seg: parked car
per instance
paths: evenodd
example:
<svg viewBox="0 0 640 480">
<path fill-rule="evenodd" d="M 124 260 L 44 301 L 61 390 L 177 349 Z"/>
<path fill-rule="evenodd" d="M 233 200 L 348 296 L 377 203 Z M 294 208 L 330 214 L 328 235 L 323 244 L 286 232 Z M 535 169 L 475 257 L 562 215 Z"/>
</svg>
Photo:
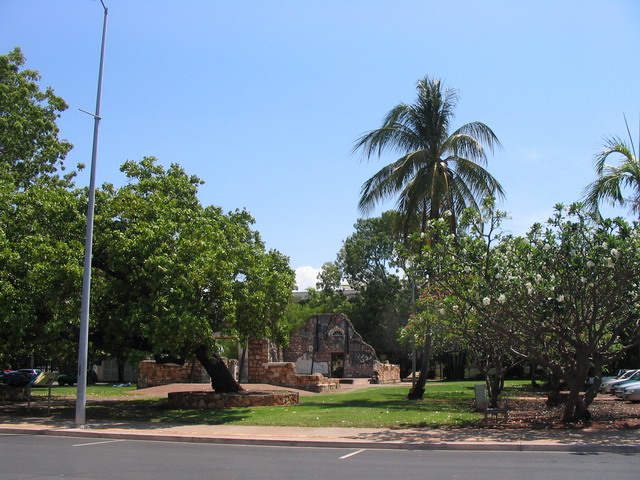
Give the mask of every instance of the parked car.
<svg viewBox="0 0 640 480">
<path fill-rule="evenodd" d="M 640 401 L 640 385 L 638 386 L 630 387 L 625 389 L 622 396 L 623 399 L 626 400 L 633 402 L 637 402 Z"/>
<path fill-rule="evenodd" d="M 14 371 L 9 369 L 3 370 L 5 369 L 0 369 L 0 382 L 4 382 L 5 380 L 5 376 L 10 373 Z"/>
<path fill-rule="evenodd" d="M 58 376 L 57 381 L 60 386 L 63 386 L 67 385 L 71 386 L 77 383 L 77 376 L 74 372 L 74 374 L 67 373 L 63 373 Z"/>
<path fill-rule="evenodd" d="M 618 369 L 614 375 L 604 376 L 600 379 L 601 385 L 609 381 L 618 379 L 621 375 L 625 373 L 629 369 Z M 595 377 L 589 377 L 588 379 L 587 386 L 593 385 L 595 381 Z"/>
<path fill-rule="evenodd" d="M 5 374 L 5 384 L 13 386 L 26 386 L 34 382 L 37 377 L 43 372 L 38 369 L 20 369 L 15 371 Z"/>
<path fill-rule="evenodd" d="M 77 373 L 63 373 L 59 375 L 57 380 L 59 385 L 62 386 L 66 385 L 71 386 L 77 383 Z M 87 375 L 87 384 L 95 384 L 97 380 L 97 376 L 93 370 L 88 370 Z"/>
<path fill-rule="evenodd" d="M 628 380 L 640 371 L 640 370 L 629 370 L 616 379 L 611 380 L 602 383 L 601 388 L 602 393 L 612 393 L 612 390 L 617 384 L 622 383 Z"/>
<path fill-rule="evenodd" d="M 634 380 L 629 380 L 625 382 L 619 384 L 615 386 L 614 390 L 613 390 L 616 397 L 622 398 L 623 392 L 628 388 L 634 388 L 638 386 L 640 386 L 640 374 L 638 374 L 638 379 Z"/>
</svg>

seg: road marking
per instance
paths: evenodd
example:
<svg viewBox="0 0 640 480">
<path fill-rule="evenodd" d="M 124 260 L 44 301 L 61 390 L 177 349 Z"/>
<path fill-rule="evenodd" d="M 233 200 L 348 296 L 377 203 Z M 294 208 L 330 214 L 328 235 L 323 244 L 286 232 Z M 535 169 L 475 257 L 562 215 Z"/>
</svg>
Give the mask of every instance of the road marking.
<svg viewBox="0 0 640 480">
<path fill-rule="evenodd" d="M 365 449 L 362 449 L 358 450 L 349 454 L 339 457 L 339 459 L 345 459 L 354 456 L 363 452 L 367 450 Z"/>
<path fill-rule="evenodd" d="M 122 440 L 118 439 L 119 440 L 111 440 L 96 442 L 80 444 L 72 445 L 74 447 L 90 446 L 94 445 L 105 444 L 109 443 L 122 442 L 126 440 Z"/>
</svg>

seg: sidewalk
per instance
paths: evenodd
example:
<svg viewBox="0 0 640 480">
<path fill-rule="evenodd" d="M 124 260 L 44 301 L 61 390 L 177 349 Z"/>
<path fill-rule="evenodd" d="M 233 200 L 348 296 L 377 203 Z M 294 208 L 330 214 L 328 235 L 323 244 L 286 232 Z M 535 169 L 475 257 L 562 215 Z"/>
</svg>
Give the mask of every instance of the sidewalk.
<svg viewBox="0 0 640 480">
<path fill-rule="evenodd" d="M 49 419 L 25 418 L 18 421 L 4 420 L 0 425 L 0 434 L 16 434 L 49 435 L 117 439 L 230 444 L 369 449 L 468 450 L 590 452 L 640 453 L 639 431 L 635 430 L 532 430 L 526 431 L 491 429 L 446 429 L 441 430 L 419 429 L 327 428 L 274 427 L 219 425 L 172 425 L 147 423 L 89 422 L 85 428 L 76 428 L 72 421 L 53 421 Z"/>
</svg>

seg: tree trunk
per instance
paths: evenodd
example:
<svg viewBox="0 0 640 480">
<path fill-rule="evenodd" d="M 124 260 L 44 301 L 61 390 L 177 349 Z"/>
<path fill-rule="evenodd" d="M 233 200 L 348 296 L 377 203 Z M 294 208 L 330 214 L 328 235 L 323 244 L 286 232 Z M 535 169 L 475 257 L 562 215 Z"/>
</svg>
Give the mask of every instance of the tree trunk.
<svg viewBox="0 0 640 480">
<path fill-rule="evenodd" d="M 423 397 L 427 380 L 430 363 L 431 352 L 432 348 L 432 338 L 430 334 L 426 335 L 423 351 L 423 357 L 421 365 L 420 374 L 414 386 L 410 390 L 407 396 L 407 399 L 412 400 L 421 400 Z"/>
<path fill-rule="evenodd" d="M 124 373 L 125 369 L 126 359 L 121 357 L 116 357 L 117 372 L 118 382 L 119 384 L 123 384 L 125 382 Z"/>
<path fill-rule="evenodd" d="M 594 367 L 594 382 L 588 386 L 587 390 L 584 396 L 584 404 L 586 410 L 591 404 L 596 397 L 600 389 L 602 382 L 602 366 L 600 363 L 596 363 Z"/>
<path fill-rule="evenodd" d="M 504 384 L 504 373 L 501 361 L 498 361 L 494 363 L 495 374 L 491 374 L 487 373 L 486 378 L 486 382 L 489 396 L 490 408 L 497 408 L 498 404 L 499 396 L 502 391 Z"/>
<path fill-rule="evenodd" d="M 569 389 L 569 394 L 562 417 L 562 421 L 566 423 L 574 422 L 578 422 L 586 420 L 590 420 L 591 416 L 587 409 L 584 399 L 580 397 L 580 393 L 588 378 L 588 368 L 582 367 L 576 371 L 574 377 L 566 379 Z"/>
<path fill-rule="evenodd" d="M 206 346 L 201 345 L 194 350 L 196 357 L 205 369 L 211 378 L 212 387 L 215 392 L 220 393 L 236 393 L 242 390 L 241 386 L 238 384 L 225 364 L 217 353 L 209 354 Z"/>
<path fill-rule="evenodd" d="M 548 383 L 548 390 L 549 388 L 546 404 L 547 406 L 554 407 L 560 405 L 560 396 L 561 380 L 561 376 L 556 372 L 551 371 Z"/>
</svg>

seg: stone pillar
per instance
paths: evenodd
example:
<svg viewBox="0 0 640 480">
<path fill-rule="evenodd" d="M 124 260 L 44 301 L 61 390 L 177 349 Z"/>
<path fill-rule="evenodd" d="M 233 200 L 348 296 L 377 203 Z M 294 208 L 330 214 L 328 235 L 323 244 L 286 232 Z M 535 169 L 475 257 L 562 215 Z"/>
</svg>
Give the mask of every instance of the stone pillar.
<svg viewBox="0 0 640 480">
<path fill-rule="evenodd" d="M 264 371 L 263 364 L 268 363 L 269 361 L 269 341 L 265 339 L 261 340 L 254 339 L 250 339 L 248 343 L 248 383 L 261 383 L 264 376 Z"/>
</svg>

